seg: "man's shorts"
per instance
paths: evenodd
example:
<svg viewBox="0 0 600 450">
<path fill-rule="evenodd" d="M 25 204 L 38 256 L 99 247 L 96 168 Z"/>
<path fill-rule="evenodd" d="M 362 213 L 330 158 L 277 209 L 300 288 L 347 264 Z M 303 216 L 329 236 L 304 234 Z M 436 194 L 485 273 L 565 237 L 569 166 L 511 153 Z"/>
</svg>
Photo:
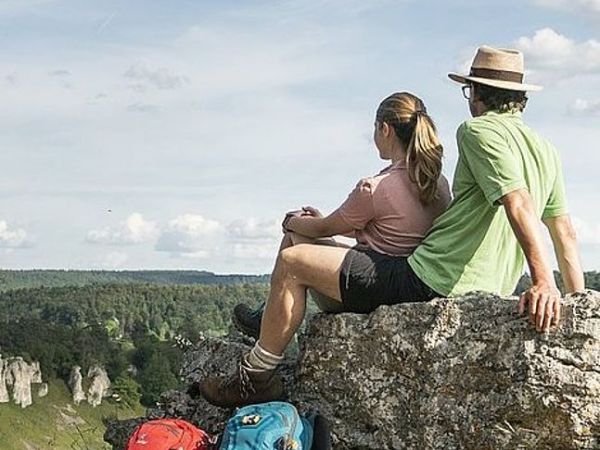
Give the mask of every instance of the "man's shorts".
<svg viewBox="0 0 600 450">
<path fill-rule="evenodd" d="M 389 305 L 407 302 L 423 302 L 441 296 L 430 288 L 418 278 L 408 263 L 407 257 L 386 255 L 364 247 L 353 247 L 346 255 L 342 264 L 339 281 L 342 301 L 344 311 L 360 313 L 367 313 L 371 312 L 381 305 Z"/>
</svg>

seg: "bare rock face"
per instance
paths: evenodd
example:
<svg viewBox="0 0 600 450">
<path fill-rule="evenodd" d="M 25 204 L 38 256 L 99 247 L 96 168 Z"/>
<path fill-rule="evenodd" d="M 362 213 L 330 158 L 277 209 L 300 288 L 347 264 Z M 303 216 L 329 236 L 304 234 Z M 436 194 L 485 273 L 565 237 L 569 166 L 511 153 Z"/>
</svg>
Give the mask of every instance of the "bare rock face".
<svg viewBox="0 0 600 450">
<path fill-rule="evenodd" d="M 124 421 L 108 420 L 104 439 L 116 449 L 123 449 L 127 438 L 137 425 L 145 420 L 167 417 L 181 417 L 212 434 L 217 434 L 222 432 L 226 422 L 234 411 L 213 406 L 201 398 L 191 398 L 187 392 L 172 390 L 162 394 L 161 399 L 157 407 L 149 410 L 146 418 Z M 231 339 L 211 338 L 201 337 L 197 343 L 191 346 L 185 354 L 182 365 L 181 374 L 187 385 L 191 385 L 209 376 L 223 376 L 231 374 L 236 369 L 241 357 L 252 348 L 243 340 L 236 336 Z M 285 362 L 280 368 L 280 372 L 289 393 L 293 388 L 293 375 L 296 360 Z"/>
<path fill-rule="evenodd" d="M 35 362 L 30 364 L 24 361 L 22 357 L 12 357 L 5 360 L 0 364 L 2 367 L 2 375 L 0 375 L 0 397 L 5 399 L 8 394 L 8 387 L 12 392 L 12 396 L 14 403 L 24 408 L 32 404 L 31 383 L 41 383 L 41 373 L 39 363 Z"/>
<path fill-rule="evenodd" d="M 87 393 L 87 400 L 89 404 L 95 407 L 101 404 L 102 400 L 110 395 L 110 390 L 111 382 L 105 369 L 99 366 L 92 366 L 88 371 L 87 377 L 90 379 L 90 386 Z"/>
<path fill-rule="evenodd" d="M 10 399 L 6 381 L 6 372 L 5 374 L 6 361 L 2 359 L 2 357 L 0 354 L 0 403 L 9 403 Z"/>
<path fill-rule="evenodd" d="M 86 400 L 86 396 L 83 390 L 82 382 L 83 378 L 81 372 L 81 367 L 77 366 L 74 366 L 71 371 L 69 378 L 68 385 L 71 391 L 73 398 L 73 403 L 78 406 L 81 402 Z"/>
<path fill-rule="evenodd" d="M 42 383 L 39 388 L 38 391 L 38 397 L 42 398 L 48 395 L 49 389 L 49 387 L 47 383 Z"/>
<path fill-rule="evenodd" d="M 305 406 L 318 406 L 332 421 L 337 449 L 508 449 L 525 448 L 566 450 L 600 448 L 600 294 L 590 292 L 586 295 L 572 296 L 564 301 L 562 326 L 557 333 L 546 335 L 537 334 L 516 312 L 517 300 L 474 294 L 455 300 L 439 299 L 425 303 L 382 307 L 369 316 L 347 314 L 318 317 L 310 324 L 299 363 L 298 384 L 293 399 Z"/>
<path fill-rule="evenodd" d="M 475 293 L 456 299 L 438 299 L 426 303 L 383 306 L 370 315 L 345 314 L 316 316 L 310 323 L 302 340 L 296 372 L 291 361 L 283 369 L 291 399 L 303 410 L 318 409 L 331 420 L 335 450 L 447 449 L 462 450 L 544 449 L 561 450 L 600 448 L 600 294 L 592 291 L 564 299 L 562 327 L 550 335 L 539 334 L 516 312 L 517 300 Z M 189 383 L 210 374 L 231 373 L 240 355 L 250 348 L 242 343 L 211 339 L 202 341 L 187 353 L 184 374 Z M 151 414 L 183 417 L 212 432 L 221 432 L 224 421 L 232 412 L 210 406 L 201 400 L 192 400 L 186 393 L 173 391 L 164 395 L 164 402 Z M 110 423 L 105 439 L 119 449 L 123 448 L 126 434 L 135 426 L 131 423 L 125 424 Z"/>
</svg>

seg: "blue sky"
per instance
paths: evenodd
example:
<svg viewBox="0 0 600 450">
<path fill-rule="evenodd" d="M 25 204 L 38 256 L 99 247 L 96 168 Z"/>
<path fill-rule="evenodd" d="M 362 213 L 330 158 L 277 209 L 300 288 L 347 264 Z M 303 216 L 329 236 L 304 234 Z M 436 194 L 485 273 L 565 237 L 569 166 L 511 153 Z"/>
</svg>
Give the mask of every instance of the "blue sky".
<svg viewBox="0 0 600 450">
<path fill-rule="evenodd" d="M 525 53 L 528 81 L 545 85 L 544 91 L 532 95 L 524 118 L 557 146 L 562 156 L 571 211 L 578 228 L 585 270 L 600 269 L 600 213 L 594 208 L 598 187 L 600 124 L 600 0 L 527 0 L 498 2 L 386 0 L 262 1 L 138 1 L 0 0 L 0 259 L 0 268 L 192 268 L 226 272 L 263 273 L 270 270 L 280 234 L 279 225 L 284 211 L 311 204 L 328 213 L 341 203 L 359 178 L 378 172 L 386 164 L 378 159 L 371 137 L 374 112 L 380 100 L 392 92 L 408 90 L 422 97 L 438 125 L 446 153 L 444 172 L 451 178 L 456 160 L 455 129 L 469 114 L 458 86 L 447 79 L 448 72 L 467 68 L 478 44 L 520 48 Z"/>
</svg>

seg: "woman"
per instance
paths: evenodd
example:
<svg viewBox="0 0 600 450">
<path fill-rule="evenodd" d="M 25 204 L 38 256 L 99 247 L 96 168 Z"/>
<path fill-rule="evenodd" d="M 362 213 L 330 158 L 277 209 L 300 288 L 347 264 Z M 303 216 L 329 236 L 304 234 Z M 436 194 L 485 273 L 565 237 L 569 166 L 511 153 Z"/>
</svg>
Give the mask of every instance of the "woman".
<svg viewBox="0 0 600 450">
<path fill-rule="evenodd" d="M 351 227 L 350 236 L 357 239 L 357 246 L 347 254 L 341 268 L 343 301 L 339 302 L 312 289 L 309 292 L 321 310 L 327 312 L 369 312 L 382 302 L 393 302 L 395 289 L 393 278 L 375 288 L 372 280 L 365 280 L 365 274 L 377 260 L 387 260 L 379 255 L 409 256 L 430 228 L 434 219 L 445 210 L 450 198 L 447 180 L 441 175 L 442 148 L 437 137 L 433 122 L 426 112 L 423 102 L 412 94 L 401 93 L 391 95 L 382 102 L 377 111 L 374 134 L 374 141 L 382 159 L 391 160 L 392 164 L 373 177 L 362 179 L 348 198 L 334 213 L 324 219 L 317 209 L 309 207 L 287 215 L 282 227 L 287 230 L 279 250 L 301 243 L 348 247 L 331 239 L 322 239 L 322 237 L 338 234 Z M 253 310 L 243 303 L 234 308 L 232 320 L 238 330 L 258 340 L 263 307 Z M 301 220 L 309 217 L 322 219 L 310 222 Z M 393 269 L 394 263 L 379 262 Z M 424 295 L 416 293 L 414 300 L 420 300 Z M 292 217 L 301 217 L 300 221 L 292 221 Z M 388 276 L 392 276 L 393 270 L 388 270 Z"/>
<path fill-rule="evenodd" d="M 426 301 L 436 296 L 435 292 L 417 278 L 406 259 L 421 241 L 436 219 L 446 208 L 450 200 L 448 184 L 441 173 L 442 149 L 434 124 L 421 100 L 410 93 L 396 93 L 383 100 L 376 113 L 374 140 L 381 159 L 390 160 L 392 164 L 373 177 L 362 179 L 343 204 L 329 216 L 323 217 L 313 208 L 304 208 L 304 214 L 288 214 L 282 225 L 286 233 L 272 274 L 270 293 L 262 319 L 259 339 L 253 349 L 242 358 L 238 371 L 227 379 L 209 378 L 199 386 L 201 394 L 212 404 L 228 407 L 269 401 L 283 396 L 283 388 L 275 369 L 283 357 L 283 352 L 302 322 L 305 311 L 307 289 L 313 289 L 333 299 L 341 310 L 362 313 L 370 312 L 382 304 L 393 304 L 405 301 Z M 353 248 L 293 242 L 298 237 L 313 239 L 354 234 L 358 244 Z"/>
</svg>

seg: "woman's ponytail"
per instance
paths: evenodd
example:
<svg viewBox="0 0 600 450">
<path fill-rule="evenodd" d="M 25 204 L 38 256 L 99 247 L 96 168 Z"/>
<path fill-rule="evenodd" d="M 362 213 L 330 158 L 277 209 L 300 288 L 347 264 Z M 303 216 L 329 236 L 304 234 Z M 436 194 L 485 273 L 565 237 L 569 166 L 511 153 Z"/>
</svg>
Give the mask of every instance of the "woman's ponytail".
<svg viewBox="0 0 600 450">
<path fill-rule="evenodd" d="M 419 200 L 425 205 L 430 204 L 438 198 L 438 180 L 441 175 L 443 148 L 439 140 L 434 122 L 427 113 L 424 103 L 418 97 L 406 92 L 393 94 L 384 100 L 379 107 L 377 113 L 377 121 L 385 122 L 392 126 L 398 139 L 406 148 L 406 157 L 407 169 L 410 179 L 416 186 L 419 192 Z"/>
<path fill-rule="evenodd" d="M 419 110 L 414 113 L 414 130 L 407 147 L 407 168 L 410 180 L 415 183 L 419 191 L 419 195 L 420 201 L 424 204 L 429 204 L 438 198 L 438 180 L 441 175 L 442 165 L 443 148 L 438 138 L 435 126 L 432 120 L 424 111 Z"/>
</svg>

